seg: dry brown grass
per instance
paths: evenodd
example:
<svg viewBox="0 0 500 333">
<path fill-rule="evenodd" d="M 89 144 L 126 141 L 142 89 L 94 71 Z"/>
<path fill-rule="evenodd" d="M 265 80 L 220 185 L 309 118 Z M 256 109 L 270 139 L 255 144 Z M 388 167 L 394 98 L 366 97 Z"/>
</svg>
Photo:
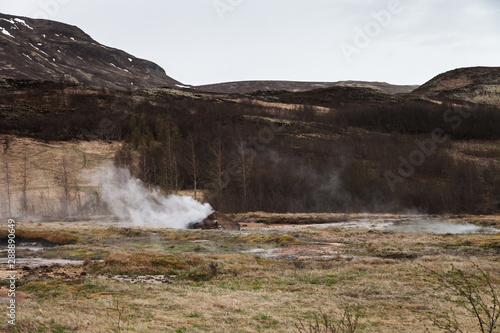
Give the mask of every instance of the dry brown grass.
<svg viewBox="0 0 500 333">
<path fill-rule="evenodd" d="M 257 234 L 250 234 L 248 235 L 236 236 L 229 239 L 229 242 L 233 243 L 242 244 L 240 243 L 247 244 L 279 244 L 277 245 L 307 244 L 300 241 L 291 236 L 287 235 L 278 236 Z"/>
<path fill-rule="evenodd" d="M 18 241 L 33 242 L 47 242 L 53 245 L 64 245 L 73 244 L 77 243 L 80 239 L 76 236 L 62 232 L 56 231 L 35 230 L 17 229 L 15 234 Z M 0 230 L 0 240 L 7 241 L 8 232 L 7 230 Z"/>
<path fill-rule="evenodd" d="M 184 241 L 203 240 L 208 239 L 208 236 L 197 232 L 184 231 L 184 232 L 180 231 L 170 230 L 166 230 L 161 232 L 162 238 L 163 236 L 165 240 L 170 241 Z"/>
<path fill-rule="evenodd" d="M 25 332 L 41 330 L 47 332 L 70 331 L 93 332 L 110 332 L 117 327 L 111 318 L 117 317 L 116 300 L 123 308 L 123 332 L 291 332 L 299 320 L 308 321 L 321 311 L 328 314 L 339 313 L 343 307 L 358 304 L 363 312 L 360 332 L 421 332 L 427 326 L 430 332 L 439 332 L 428 319 L 428 313 L 451 308 L 455 305 L 445 300 L 446 292 L 429 283 L 423 267 L 442 272 L 448 270 L 451 264 L 466 271 L 475 263 L 491 274 L 496 284 L 500 286 L 500 271 L 498 264 L 498 248 L 494 245 L 500 236 L 489 234 L 453 235 L 415 235 L 369 230 L 347 230 L 333 227 L 297 229 L 262 228 L 256 233 L 171 230 L 156 231 L 104 226 L 81 222 L 77 223 L 48 223 L 38 227 L 43 231 L 58 231 L 80 237 L 83 241 L 82 249 L 89 250 L 93 247 L 111 251 L 103 263 L 95 262 L 81 268 L 88 275 L 65 280 L 51 278 L 34 280 L 19 287 L 23 295 L 18 308 L 18 327 Z M 166 274 L 171 283 L 158 284 L 126 282 L 106 279 L 109 274 L 137 275 Z M 243 251 L 256 248 L 275 249 L 280 258 L 268 258 Z M 466 313 L 456 310 L 460 321 L 468 331 L 475 331 L 474 323 Z M 191 250 L 167 253 L 181 248 L 191 249 L 193 244 L 203 244 L 207 252 L 195 253 Z M 129 249 L 133 245 L 154 245 L 154 250 L 143 251 Z M 330 248 L 338 252 L 339 256 L 324 256 Z M 287 239 L 294 240 L 289 244 L 280 244 L 278 239 Z M 61 246 L 75 252 L 79 245 Z M 219 252 L 222 246 L 229 246 L 232 252 Z M 415 254 L 409 257 L 401 254 Z"/>
<path fill-rule="evenodd" d="M 249 224 L 258 228 L 262 228 L 262 224 L 267 225 L 275 224 L 292 225 L 316 224 L 327 223 L 345 222 L 350 220 L 350 215 L 346 214 L 328 213 L 313 213 L 309 214 L 303 213 L 295 213 L 291 214 L 258 212 L 249 212 L 251 213 L 234 214 L 233 217 L 237 222 L 242 223 Z"/>
<path fill-rule="evenodd" d="M 179 270 L 186 269 L 201 262 L 199 258 L 191 256 L 162 255 L 156 252 L 148 251 L 141 251 L 136 253 L 130 252 L 114 252 L 107 256 L 102 263 L 95 263 L 89 266 L 89 270 L 94 273 L 107 274 L 107 273 L 116 274 L 127 274 L 131 275 L 152 274 L 161 274 L 173 270 Z"/>
<path fill-rule="evenodd" d="M 292 264 L 266 259 L 263 265 L 250 261 L 251 269 L 245 269 L 236 276 L 225 274 L 218 275 L 207 281 L 200 279 L 178 279 L 166 286 L 129 284 L 107 281 L 74 282 L 56 281 L 30 284 L 22 289 L 35 297 L 24 302 L 20 312 L 20 326 L 25 327 L 51 327 L 51 321 L 69 330 L 80 330 L 86 332 L 100 332 L 101 328 L 112 329 L 108 315 L 113 315 L 113 299 L 119 299 L 125 310 L 125 331 L 170 332 L 180 331 L 193 332 L 290 332 L 299 318 L 307 319 L 320 312 L 333 313 L 348 305 L 359 304 L 363 311 L 361 332 L 419 332 L 425 324 L 433 332 L 437 332 L 427 319 L 427 312 L 453 305 L 440 299 L 433 288 L 424 282 L 418 264 L 422 263 L 434 269 L 442 269 L 450 262 L 467 267 L 467 261 L 454 257 L 442 258 L 428 258 L 421 262 L 402 262 L 373 259 L 333 262 L 321 266 L 298 269 Z M 470 329 L 474 329 L 464 313 L 461 322 Z M 494 270 L 494 266 L 486 264 L 483 259 L 481 264 L 489 270 Z M 39 314 L 39 308 L 43 309 L 44 315 Z"/>
<path fill-rule="evenodd" d="M 104 162 L 112 160 L 121 143 L 116 142 L 110 143 L 103 141 L 86 141 L 54 142 L 47 143 L 32 139 L 8 135 L 0 135 L 0 142 L 9 137 L 11 141 L 8 154 L 11 183 L 11 198 L 13 214 L 17 216 L 21 216 L 20 200 L 23 183 L 24 163 L 25 151 L 27 158 L 27 195 L 30 207 L 34 207 L 35 211 L 31 214 L 39 219 L 43 216 L 54 216 L 57 212 L 61 189 L 61 185 L 57 180 L 61 173 L 61 162 L 66 158 L 72 189 L 77 182 L 82 198 L 92 194 L 99 185 L 88 176 L 99 166 Z M 4 182 L 0 183 L 0 216 L 8 215 L 6 191 Z M 0 167 L 0 173 L 4 176 L 4 163 Z"/>
<path fill-rule="evenodd" d="M 477 247 L 487 249 L 491 249 L 499 251 L 500 249 L 500 235 L 484 235 L 470 236 L 472 235 L 465 236 L 462 235 L 458 236 L 457 235 L 454 245 L 459 246 Z"/>
</svg>

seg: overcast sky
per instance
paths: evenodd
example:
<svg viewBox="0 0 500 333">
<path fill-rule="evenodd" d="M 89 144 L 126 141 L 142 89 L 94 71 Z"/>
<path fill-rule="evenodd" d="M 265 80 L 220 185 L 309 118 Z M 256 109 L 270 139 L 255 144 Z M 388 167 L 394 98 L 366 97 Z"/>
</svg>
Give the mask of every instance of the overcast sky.
<svg viewBox="0 0 500 333">
<path fill-rule="evenodd" d="M 204 84 L 230 81 L 257 80 L 330 81 L 349 80 L 383 81 L 395 84 L 422 84 L 441 72 L 460 67 L 477 66 L 500 66 L 500 0 L 254 0 L 22 0 L 0 0 L 0 13 L 47 18 L 78 26 L 100 43 L 121 49 L 135 56 L 153 61 L 163 67 L 168 75 L 186 84 Z"/>
</svg>

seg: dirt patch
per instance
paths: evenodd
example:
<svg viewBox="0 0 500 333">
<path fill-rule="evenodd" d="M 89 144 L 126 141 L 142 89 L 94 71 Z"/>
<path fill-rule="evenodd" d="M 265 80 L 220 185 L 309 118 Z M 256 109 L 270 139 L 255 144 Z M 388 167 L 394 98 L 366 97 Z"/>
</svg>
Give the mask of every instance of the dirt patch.
<svg viewBox="0 0 500 333">
<path fill-rule="evenodd" d="M 169 284 L 173 282 L 165 275 L 143 275 L 139 276 L 117 275 L 101 275 L 96 277 L 101 280 L 112 280 L 122 282 L 128 282 L 134 284 L 138 283 L 153 284 Z"/>
<path fill-rule="evenodd" d="M 284 248 L 272 249 L 265 249 L 259 248 L 243 251 L 246 253 L 252 253 L 267 258 L 290 258 L 302 260 L 315 259 L 320 259 L 324 260 L 333 259 L 344 259 L 347 257 L 341 253 L 341 249 L 346 245 L 339 243 L 324 243 L 320 244 L 314 244 L 299 246 L 292 246 Z"/>
<path fill-rule="evenodd" d="M 17 275 L 19 283 L 23 284 L 30 281 L 35 281 L 55 279 L 69 279 L 80 278 L 85 275 L 83 264 L 82 266 L 83 261 L 73 261 L 58 259 L 52 259 L 50 260 L 38 258 L 28 258 L 24 259 L 16 259 L 16 264 L 19 268 L 17 271 Z M 10 275 L 5 271 L 0 271 L 0 280 L 3 280 Z M 0 264 L 4 266 L 3 259 L 0 259 Z"/>
</svg>

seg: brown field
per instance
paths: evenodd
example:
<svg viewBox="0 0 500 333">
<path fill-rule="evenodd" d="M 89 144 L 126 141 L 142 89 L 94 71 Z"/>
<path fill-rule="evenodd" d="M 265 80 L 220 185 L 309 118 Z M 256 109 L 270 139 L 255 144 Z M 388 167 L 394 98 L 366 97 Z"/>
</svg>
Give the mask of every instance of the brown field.
<svg viewBox="0 0 500 333">
<path fill-rule="evenodd" d="M 41 251 L 18 250 L 17 256 L 86 261 L 83 265 L 69 266 L 52 265 L 37 266 L 28 260 L 19 267 L 17 323 L 18 332 L 293 332 L 299 320 L 307 324 L 316 314 L 324 313 L 337 317 L 344 307 L 359 306 L 361 312 L 359 332 L 424 332 L 426 328 L 431 332 L 441 332 L 429 321 L 429 314 L 452 308 L 463 328 L 473 332 L 478 331 L 473 318 L 445 298 L 446 292 L 427 274 L 426 269 L 445 272 L 453 265 L 466 271 L 474 271 L 474 263 L 489 273 L 498 288 L 500 281 L 500 237 L 499 233 L 451 234 L 410 234 L 370 229 L 344 229 L 331 224 L 319 226 L 300 226 L 291 224 L 306 217 L 289 215 L 290 224 L 264 224 L 283 216 L 257 213 L 234 216 L 241 222 L 247 219 L 248 223 L 240 232 L 135 228 L 116 221 L 107 222 L 105 218 L 76 222 L 18 223 L 17 232 L 45 239 L 56 231 L 59 239 L 77 239 L 76 243 L 46 247 Z M 498 225 L 499 217 L 484 217 L 441 218 L 447 223 L 463 221 L 480 223 L 484 225 Z M 339 224 L 371 217 L 363 216 L 339 216 Z M 8 300 L 5 284 L 0 291 L 0 302 Z M 376 222 L 390 217 L 374 215 L 372 220 Z M 8 326 L 2 323 L 2 330 L 8 331 Z M 257 216 L 262 221 L 254 223 Z"/>
</svg>

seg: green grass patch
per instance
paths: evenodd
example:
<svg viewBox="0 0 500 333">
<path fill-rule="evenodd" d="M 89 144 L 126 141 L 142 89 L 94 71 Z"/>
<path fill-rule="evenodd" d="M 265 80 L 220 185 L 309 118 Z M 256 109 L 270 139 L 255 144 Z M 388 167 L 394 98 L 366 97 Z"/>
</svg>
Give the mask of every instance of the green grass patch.
<svg viewBox="0 0 500 333">
<path fill-rule="evenodd" d="M 42 257 L 49 259 L 59 258 L 63 259 L 74 260 L 82 260 L 86 259 L 97 260 L 101 260 L 105 257 L 109 255 L 110 251 L 105 249 L 98 249 L 87 247 L 79 247 L 70 245 L 68 246 L 63 246 L 57 247 L 45 248 L 41 254 Z"/>
</svg>

